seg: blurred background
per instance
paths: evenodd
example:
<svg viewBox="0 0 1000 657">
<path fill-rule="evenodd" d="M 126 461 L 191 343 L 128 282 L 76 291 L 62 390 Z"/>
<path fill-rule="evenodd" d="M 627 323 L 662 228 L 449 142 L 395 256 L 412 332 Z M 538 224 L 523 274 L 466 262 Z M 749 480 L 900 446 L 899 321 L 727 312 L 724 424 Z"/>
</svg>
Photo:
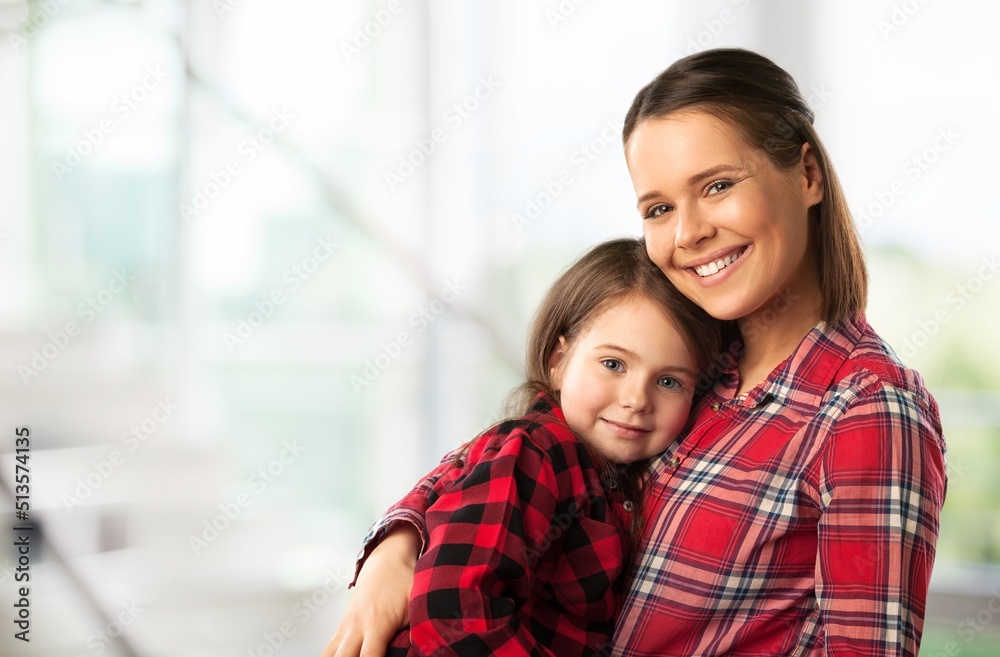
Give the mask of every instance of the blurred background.
<svg viewBox="0 0 1000 657">
<path fill-rule="evenodd" d="M 1000 347 L 995 337 L 1000 293 L 1000 203 L 994 189 L 1000 5 L 990 2 L 735 0 L 618 3 L 607 0 L 480 1 L 160 0 L 0 0 L 0 436 L 0 525 L 0 653 L 17 655 L 318 656 L 342 611 L 360 539 L 374 519 L 446 451 L 495 420 L 505 393 L 519 381 L 523 336 L 530 314 L 553 277 L 594 242 L 642 232 L 620 145 L 623 115 L 636 91 L 676 58 L 713 46 L 757 49 L 793 73 L 808 97 L 862 233 L 873 277 L 868 321 L 924 376 L 940 404 L 949 449 L 949 486 L 921 655 L 1000 655 Z M 31 644 L 13 639 L 18 555 L 14 547 L 15 430 L 30 427 Z"/>
</svg>

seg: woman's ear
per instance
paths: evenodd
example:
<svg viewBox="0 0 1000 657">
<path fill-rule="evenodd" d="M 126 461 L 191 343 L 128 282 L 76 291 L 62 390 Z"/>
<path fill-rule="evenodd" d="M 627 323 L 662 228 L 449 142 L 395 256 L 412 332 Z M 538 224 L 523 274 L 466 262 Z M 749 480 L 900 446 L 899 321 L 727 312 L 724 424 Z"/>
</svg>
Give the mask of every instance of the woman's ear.
<svg viewBox="0 0 1000 657">
<path fill-rule="evenodd" d="M 802 180 L 804 195 L 809 208 L 818 204 L 823 200 L 825 193 L 825 185 L 821 168 L 813 148 L 810 143 L 806 142 L 801 146 L 800 159 L 800 170 L 803 176 Z"/>
<path fill-rule="evenodd" d="M 560 366 L 563 362 L 566 356 L 568 345 L 564 335 L 560 335 L 551 355 L 549 359 L 549 374 L 552 387 L 555 392 L 559 392 L 561 388 L 561 377 L 562 369 Z"/>
</svg>

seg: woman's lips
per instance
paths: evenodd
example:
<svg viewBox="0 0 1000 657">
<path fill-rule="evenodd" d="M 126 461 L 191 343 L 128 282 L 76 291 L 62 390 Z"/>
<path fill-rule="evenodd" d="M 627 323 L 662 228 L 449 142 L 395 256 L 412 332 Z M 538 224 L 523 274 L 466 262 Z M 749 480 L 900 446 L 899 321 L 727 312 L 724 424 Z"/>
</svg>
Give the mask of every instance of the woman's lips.
<svg viewBox="0 0 1000 657">
<path fill-rule="evenodd" d="M 703 287 L 712 287 L 722 283 L 741 267 L 753 251 L 753 245 L 744 245 L 733 250 L 729 253 L 724 252 L 713 260 L 703 261 L 694 266 L 688 265 L 684 269 L 697 284 Z M 724 263 L 728 256 L 730 264 L 726 264 L 720 269 L 717 264 L 721 259 Z M 703 275 L 696 270 L 700 269 L 705 271 L 706 267 L 708 272 Z M 714 267 L 715 273 L 710 273 Z"/>
<path fill-rule="evenodd" d="M 703 278 L 717 273 L 738 260 L 746 251 L 747 247 L 744 246 L 737 249 L 732 253 L 712 261 L 706 264 L 700 265 L 693 268 L 698 275 Z"/>
</svg>

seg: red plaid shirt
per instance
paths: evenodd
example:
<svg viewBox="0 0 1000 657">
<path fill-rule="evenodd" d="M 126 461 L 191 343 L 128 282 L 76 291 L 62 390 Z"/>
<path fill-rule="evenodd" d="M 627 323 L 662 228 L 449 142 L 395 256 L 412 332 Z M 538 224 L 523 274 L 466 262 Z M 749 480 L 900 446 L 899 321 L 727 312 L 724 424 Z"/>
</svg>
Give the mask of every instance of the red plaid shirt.
<svg viewBox="0 0 1000 657">
<path fill-rule="evenodd" d="M 560 409 L 546 396 L 538 396 L 527 416 L 499 424 L 473 443 L 460 468 L 448 456 L 419 490 L 426 549 L 417 562 L 410 604 L 410 629 L 397 635 L 387 655 L 528 656 L 574 657 L 596 654 L 607 646 L 614 627 L 628 556 L 627 516 L 620 493 L 606 490 L 584 446 L 566 425 Z M 385 526 L 384 522 L 372 528 L 375 535 Z M 408 513 L 401 505 L 393 516 Z"/>
<path fill-rule="evenodd" d="M 649 529 L 616 630 L 614 655 L 825 655 L 900 656 L 917 654 L 946 485 L 944 444 L 937 406 L 917 373 L 904 367 L 863 319 L 813 329 L 789 358 L 746 395 L 733 398 L 740 378 L 733 367 L 696 406 L 693 429 L 654 465 L 655 483 L 651 488 Z"/>
<path fill-rule="evenodd" d="M 648 488 L 646 534 L 616 628 L 611 654 L 632 657 L 659 655 L 807 655 L 916 656 L 919 647 L 927 588 L 932 568 L 946 483 L 944 445 L 937 406 L 918 374 L 902 365 L 863 319 L 818 325 L 765 381 L 738 398 L 735 363 L 696 406 L 692 428 L 655 463 Z M 420 484 L 384 522 L 405 518 L 422 528 L 427 484 Z"/>
</svg>

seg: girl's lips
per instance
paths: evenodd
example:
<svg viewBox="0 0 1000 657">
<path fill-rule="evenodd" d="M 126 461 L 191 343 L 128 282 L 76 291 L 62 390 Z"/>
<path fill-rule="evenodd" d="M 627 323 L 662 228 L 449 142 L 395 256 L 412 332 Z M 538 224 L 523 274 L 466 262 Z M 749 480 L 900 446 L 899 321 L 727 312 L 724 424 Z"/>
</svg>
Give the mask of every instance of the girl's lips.
<svg viewBox="0 0 1000 657">
<path fill-rule="evenodd" d="M 641 438 L 648 434 L 651 430 L 641 428 L 628 425 L 621 424 L 602 418 L 602 420 L 612 433 L 620 437 L 628 439 L 636 439 Z"/>
</svg>

